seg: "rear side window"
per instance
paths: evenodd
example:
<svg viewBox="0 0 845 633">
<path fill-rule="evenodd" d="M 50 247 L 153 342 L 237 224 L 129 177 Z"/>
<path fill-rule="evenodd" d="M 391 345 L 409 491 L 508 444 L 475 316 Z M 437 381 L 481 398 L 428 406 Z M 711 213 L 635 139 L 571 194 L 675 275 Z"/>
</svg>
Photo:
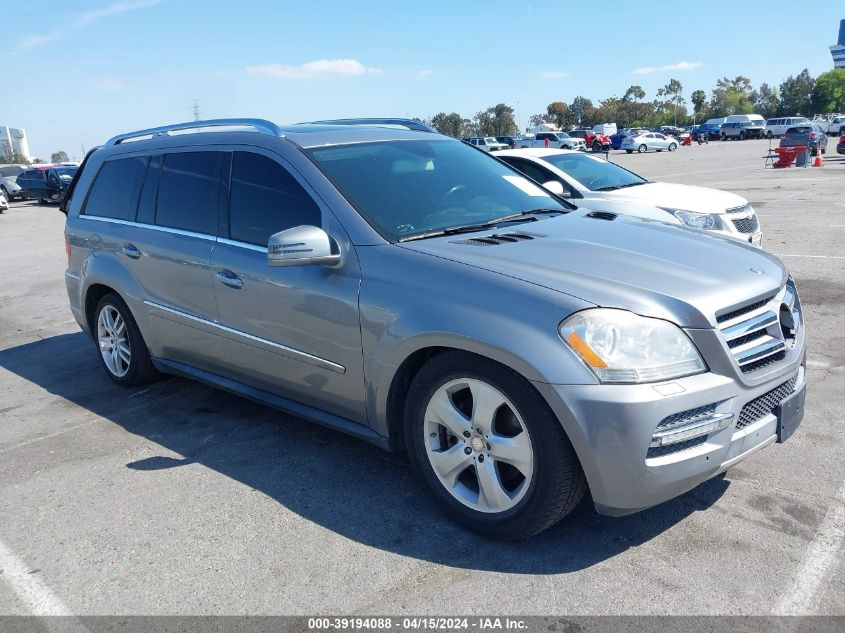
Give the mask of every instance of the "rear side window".
<svg viewBox="0 0 845 633">
<path fill-rule="evenodd" d="M 134 157 L 108 161 L 104 163 L 96 177 L 84 207 L 83 213 L 87 215 L 134 221 L 139 193 L 147 169 L 148 157 Z"/>
<path fill-rule="evenodd" d="M 263 155 L 249 152 L 234 152 L 231 176 L 230 213 L 230 239 L 266 246 L 271 235 L 283 230 L 302 225 L 321 226 L 321 214 L 318 205 L 288 171 L 275 161 Z"/>
<path fill-rule="evenodd" d="M 165 155 L 160 175 L 155 223 L 157 225 L 210 235 L 216 235 L 221 166 L 223 162 L 223 152 L 185 152 Z"/>
</svg>

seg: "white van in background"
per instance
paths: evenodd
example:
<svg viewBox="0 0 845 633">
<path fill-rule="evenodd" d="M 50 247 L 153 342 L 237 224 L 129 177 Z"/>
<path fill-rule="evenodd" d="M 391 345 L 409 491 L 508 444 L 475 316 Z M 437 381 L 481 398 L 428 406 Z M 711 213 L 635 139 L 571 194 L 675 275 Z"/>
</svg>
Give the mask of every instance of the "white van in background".
<svg viewBox="0 0 845 633">
<path fill-rule="evenodd" d="M 616 123 L 605 123 L 601 124 L 593 125 L 592 131 L 597 134 L 603 134 L 609 136 L 616 134 L 618 130 Z"/>
<path fill-rule="evenodd" d="M 807 124 L 811 122 L 805 117 L 801 117 L 796 116 L 792 117 L 782 117 L 769 119 L 766 123 L 764 134 L 766 138 L 780 137 L 791 127 Z"/>
</svg>

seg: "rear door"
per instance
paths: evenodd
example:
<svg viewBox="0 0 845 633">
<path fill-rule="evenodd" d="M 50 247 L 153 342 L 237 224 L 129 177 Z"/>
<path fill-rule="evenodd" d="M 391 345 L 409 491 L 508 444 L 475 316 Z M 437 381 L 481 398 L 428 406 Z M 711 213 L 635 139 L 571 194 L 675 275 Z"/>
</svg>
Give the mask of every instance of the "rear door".
<svg viewBox="0 0 845 633">
<path fill-rule="evenodd" d="M 363 365 L 358 305 L 358 294 L 361 277 L 356 255 L 341 226 L 298 173 L 280 155 L 255 148 L 245 148 L 232 154 L 229 212 L 212 256 L 214 286 L 220 313 L 221 341 L 227 361 L 224 376 L 360 423 L 366 423 Z M 267 244 L 271 234 L 301 225 L 320 226 L 341 244 L 343 259 L 339 267 L 311 266 L 271 267 L 267 264 Z"/>
<path fill-rule="evenodd" d="M 150 156 L 139 200 L 136 223 L 131 225 L 119 247 L 123 256 L 132 268 L 144 291 L 143 301 L 148 319 L 149 336 L 147 340 L 152 355 L 209 371 L 218 371 L 221 362 L 217 322 L 218 313 L 210 271 L 211 254 L 216 241 L 220 198 L 222 194 L 221 177 L 228 167 L 229 153 L 193 147 L 188 151 L 173 151 L 160 155 Z"/>
</svg>

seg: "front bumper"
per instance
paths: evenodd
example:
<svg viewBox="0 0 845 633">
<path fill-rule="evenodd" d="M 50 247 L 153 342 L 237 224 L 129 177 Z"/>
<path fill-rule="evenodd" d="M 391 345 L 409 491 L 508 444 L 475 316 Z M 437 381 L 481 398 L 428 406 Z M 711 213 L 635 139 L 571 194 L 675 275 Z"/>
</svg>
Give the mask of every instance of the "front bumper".
<svg viewBox="0 0 845 633">
<path fill-rule="evenodd" d="M 764 396 L 785 385 L 794 385 L 793 393 L 805 388 L 804 353 L 802 348 L 795 361 L 785 365 L 763 383 L 749 387 L 730 377 L 710 372 L 662 383 L 639 385 L 554 385 L 535 383 L 562 423 L 581 461 L 597 511 L 603 514 L 621 516 L 654 506 L 686 492 L 777 440 L 777 419 L 773 413 L 767 413 L 740 428 L 740 419 L 747 421 L 748 414 L 742 415 L 744 405 L 762 400 Z M 733 414 L 732 424 L 688 444 L 678 443 L 669 452 L 649 451 L 660 422 L 672 416 L 713 405 L 715 414 Z"/>
</svg>

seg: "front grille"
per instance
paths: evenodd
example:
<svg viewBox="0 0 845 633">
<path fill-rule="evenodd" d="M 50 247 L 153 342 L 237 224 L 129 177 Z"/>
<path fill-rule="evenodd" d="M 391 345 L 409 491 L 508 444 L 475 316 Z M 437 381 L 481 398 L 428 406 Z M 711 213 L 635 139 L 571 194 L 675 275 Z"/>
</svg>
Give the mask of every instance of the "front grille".
<svg viewBox="0 0 845 633">
<path fill-rule="evenodd" d="M 775 295 L 772 296 L 733 310 L 716 317 L 717 323 L 722 323 L 733 319 L 744 314 L 746 314 L 762 307 L 774 299 Z"/>
<path fill-rule="evenodd" d="M 741 429 L 754 423 L 775 412 L 775 410 L 782 401 L 793 392 L 797 380 L 797 376 L 745 404 L 742 409 L 736 425 L 736 429 Z"/>
<path fill-rule="evenodd" d="M 756 216 L 753 215 L 746 218 L 732 219 L 733 224 L 740 233 L 747 234 L 752 233 L 757 230 L 758 224 Z"/>
<path fill-rule="evenodd" d="M 787 353 L 783 350 L 772 355 L 744 365 L 741 369 L 743 373 L 750 373 L 764 368 L 784 360 Z"/>
<path fill-rule="evenodd" d="M 750 203 L 745 204 L 737 207 L 728 208 L 724 211 L 728 214 L 733 214 L 746 213 L 752 210 Z"/>
<path fill-rule="evenodd" d="M 797 296 L 791 281 L 777 293 L 765 298 L 737 308 L 733 308 L 716 317 L 720 332 L 733 358 L 742 374 L 752 374 L 785 360 L 789 350 L 794 345 L 796 333 L 781 322 L 784 310 L 789 310 L 795 323 L 801 324 L 800 307 L 796 300 Z"/>
</svg>

